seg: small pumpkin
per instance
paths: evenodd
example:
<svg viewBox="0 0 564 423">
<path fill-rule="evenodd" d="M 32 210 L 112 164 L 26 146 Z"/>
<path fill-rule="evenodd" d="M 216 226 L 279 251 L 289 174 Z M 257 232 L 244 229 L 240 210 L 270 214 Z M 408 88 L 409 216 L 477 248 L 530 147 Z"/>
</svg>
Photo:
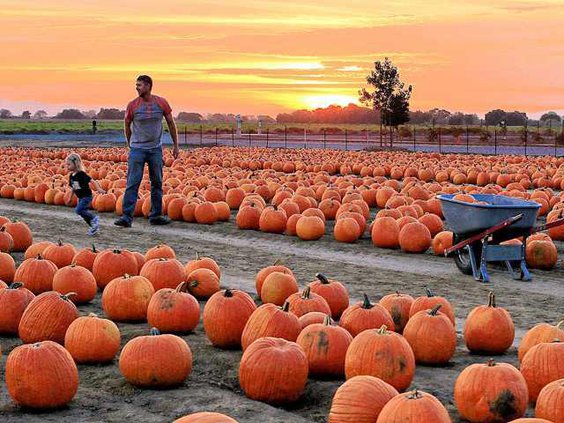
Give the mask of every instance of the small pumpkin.
<svg viewBox="0 0 564 423">
<path fill-rule="evenodd" d="M 53 290 L 53 280 L 54 276 L 57 271 L 57 267 L 51 262 L 44 259 L 40 255 L 36 257 L 24 260 L 17 269 L 12 279 L 23 283 L 27 288 L 36 295 Z M 9 278 L 3 280 L 10 282 Z"/>
<path fill-rule="evenodd" d="M 160 244 L 151 248 L 145 253 L 144 258 L 145 262 L 146 262 L 152 259 L 164 258 L 171 259 L 176 259 L 176 254 L 173 248 L 165 244 Z"/>
<path fill-rule="evenodd" d="M 198 268 L 189 273 L 186 279 L 188 283 L 188 288 L 191 294 L 200 299 L 207 299 L 220 290 L 220 280 L 216 273 L 207 268 Z"/>
<path fill-rule="evenodd" d="M 144 277 L 150 281 L 156 291 L 165 288 L 175 289 L 180 283 L 185 282 L 186 276 L 183 265 L 177 260 L 173 258 L 162 258 L 153 258 L 145 262 L 139 273 L 139 275 Z"/>
<path fill-rule="evenodd" d="M 326 314 L 330 314 L 331 310 L 326 300 L 321 296 L 311 292 L 311 288 L 308 286 L 300 293 L 295 293 L 289 296 L 286 300 L 289 304 L 289 311 L 297 316 L 298 318 L 309 312 L 316 311 Z"/>
<path fill-rule="evenodd" d="M 77 293 L 69 299 L 76 304 L 81 304 L 89 302 L 95 298 L 97 291 L 97 286 L 95 278 L 89 270 L 76 264 L 72 264 L 58 269 L 53 278 L 53 290 L 62 293 L 72 292 Z"/>
<path fill-rule="evenodd" d="M 439 400 L 432 395 L 422 391 L 416 390 L 404 393 L 391 398 L 389 402 L 384 406 L 379 415 L 376 423 L 394 423 L 408 421 L 411 423 L 425 423 L 429 422 L 438 423 L 451 423 L 451 420 L 445 407 L 441 404 Z"/>
<path fill-rule="evenodd" d="M 526 381 L 529 393 L 529 400 L 532 404 L 536 401 L 539 394 L 542 389 L 551 382 L 564 378 L 564 360 L 561 359 L 564 357 L 564 342 L 561 342 L 557 339 L 549 343 L 541 343 L 534 346 L 525 355 L 521 364 L 520 370 Z"/>
<path fill-rule="evenodd" d="M 198 325 L 200 317 L 200 307 L 199 303 L 194 296 L 186 292 L 187 286 L 187 282 L 181 282 L 175 289 L 169 288 L 161 288 L 152 295 L 147 307 L 147 319 L 150 326 L 156 328 L 162 332 L 167 332 L 184 333 L 191 332 Z"/>
<path fill-rule="evenodd" d="M 16 264 L 14 260 L 10 254 L 2 252 L 0 252 L 0 280 L 10 283 L 14 281 L 14 277 L 16 273 Z"/>
<path fill-rule="evenodd" d="M 43 257 L 48 260 L 54 263 L 59 269 L 63 267 L 67 266 L 71 264 L 73 259 L 77 252 L 72 244 L 64 243 L 59 239 L 57 243 L 46 248 L 43 253 Z"/>
<path fill-rule="evenodd" d="M 270 274 L 274 272 L 278 272 L 288 274 L 294 276 L 292 272 L 288 267 L 284 266 L 280 260 L 278 260 L 272 265 L 267 267 L 260 270 L 257 274 L 255 281 L 257 294 L 260 299 L 260 294 L 265 280 Z"/>
<path fill-rule="evenodd" d="M 138 266 L 136 258 L 130 251 L 117 249 L 111 250 L 108 249 L 101 252 L 97 255 L 93 263 L 92 272 L 99 288 L 103 289 L 113 280 L 117 278 L 122 277 L 126 274 L 134 276 L 138 274 Z"/>
<path fill-rule="evenodd" d="M 94 261 L 98 254 L 98 252 L 94 244 L 92 244 L 91 248 L 85 248 L 77 252 L 75 256 L 73 257 L 72 262 L 76 264 L 77 266 L 81 266 L 87 269 L 92 272 L 93 265 Z"/>
<path fill-rule="evenodd" d="M 363 331 L 369 329 L 374 329 L 379 328 L 383 325 L 393 330 L 395 326 L 392 318 L 387 310 L 379 304 L 372 304 L 367 294 L 363 294 L 364 300 L 348 307 L 341 316 L 339 324 L 355 337 Z"/>
<path fill-rule="evenodd" d="M 185 269 L 187 275 L 195 270 L 203 268 L 208 269 L 214 272 L 219 279 L 221 277 L 221 273 L 220 268 L 215 260 L 211 258 L 207 257 L 202 257 L 198 251 L 196 254 L 196 259 L 190 261 L 186 264 Z"/>
<path fill-rule="evenodd" d="M 328 279 L 324 274 L 318 273 L 314 276 L 318 279 L 308 284 L 312 292 L 321 296 L 326 300 L 331 310 L 331 314 L 334 319 L 339 319 L 343 312 L 349 305 L 349 296 L 347 288 L 340 282 L 333 279 Z"/>
<path fill-rule="evenodd" d="M 238 423 L 235 419 L 223 414 L 214 412 L 197 412 L 177 419 L 172 423 Z"/>
<path fill-rule="evenodd" d="M 396 332 L 402 333 L 409 319 L 409 314 L 411 306 L 414 300 L 412 296 L 396 291 L 396 293 L 387 295 L 381 298 L 379 302 L 390 314 L 393 320 Z"/>
<path fill-rule="evenodd" d="M 549 383 L 543 387 L 538 396 L 535 409 L 535 413 L 536 417 L 545 419 L 554 423 L 564 423 L 564 378 Z"/>
<path fill-rule="evenodd" d="M 112 361 L 120 348 L 121 335 L 119 329 L 115 323 L 110 320 L 99 318 L 95 313 L 91 313 L 87 316 L 79 317 L 71 323 L 66 332 L 65 336 L 64 345 L 74 359 L 78 363 L 103 363 Z"/>
<path fill-rule="evenodd" d="M 264 303 L 271 303 L 282 306 L 289 296 L 299 291 L 298 285 L 296 280 L 292 274 L 279 272 L 271 272 L 265 279 L 262 285 L 260 297 Z"/>
<path fill-rule="evenodd" d="M 441 296 L 436 296 L 429 288 L 425 288 L 426 292 L 426 296 L 417 297 L 413 302 L 410 309 L 409 315 L 410 319 L 413 315 L 422 310 L 433 309 L 436 305 L 441 304 L 441 312 L 447 316 L 451 321 L 454 326 L 455 324 L 455 316 L 454 309 L 450 302 L 445 298 Z"/>
<path fill-rule="evenodd" d="M 35 297 L 35 295 L 25 288 L 23 284 L 18 282 L 16 282 L 4 289 L 0 289 L 0 334 L 14 335 L 18 335 L 18 328 L 22 315 L 29 304 Z"/>
<path fill-rule="evenodd" d="M 28 225 L 23 222 L 17 221 L 12 221 L 4 224 L 5 231 L 9 233 L 13 240 L 13 252 L 24 252 L 29 247 L 33 244 L 33 238 L 32 233 Z"/>
<path fill-rule="evenodd" d="M 127 274 L 125 276 L 114 279 L 107 284 L 102 294 L 102 307 L 107 316 L 112 320 L 120 322 L 131 321 L 145 321 L 147 317 L 147 313 L 148 305 L 154 293 L 153 285 L 145 278 L 141 276 L 131 276 Z"/>
</svg>

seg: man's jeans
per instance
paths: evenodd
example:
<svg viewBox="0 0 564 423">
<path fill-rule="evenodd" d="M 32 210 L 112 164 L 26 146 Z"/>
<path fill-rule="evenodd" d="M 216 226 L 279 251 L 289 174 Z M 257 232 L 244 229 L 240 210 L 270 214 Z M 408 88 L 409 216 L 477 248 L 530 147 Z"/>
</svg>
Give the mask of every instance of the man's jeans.
<svg viewBox="0 0 564 423">
<path fill-rule="evenodd" d="M 162 201 L 163 193 L 162 189 L 163 169 L 163 161 L 162 146 L 152 149 L 131 148 L 128 159 L 127 184 L 123 204 L 123 218 L 131 223 L 133 219 L 133 215 L 138 197 L 138 193 L 139 187 L 142 181 L 145 163 L 148 164 L 151 187 L 151 212 L 148 219 L 162 216 Z"/>
<path fill-rule="evenodd" d="M 91 203 L 93 197 L 89 196 L 78 199 L 78 203 L 75 209 L 75 212 L 85 220 L 88 225 L 90 225 L 92 220 L 95 216 L 89 211 L 89 207 Z"/>
</svg>

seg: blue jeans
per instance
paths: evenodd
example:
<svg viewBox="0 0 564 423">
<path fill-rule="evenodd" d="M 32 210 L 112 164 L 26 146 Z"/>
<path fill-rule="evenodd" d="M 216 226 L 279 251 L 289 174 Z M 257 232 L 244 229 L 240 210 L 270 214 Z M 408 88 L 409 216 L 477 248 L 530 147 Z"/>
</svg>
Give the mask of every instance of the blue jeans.
<svg viewBox="0 0 564 423">
<path fill-rule="evenodd" d="M 88 225 L 90 225 L 93 218 L 94 218 L 94 214 L 88 210 L 92 199 L 91 195 L 87 197 L 85 197 L 78 199 L 78 203 L 75 209 L 75 212 L 85 220 Z"/>
<path fill-rule="evenodd" d="M 127 183 L 123 203 L 123 218 L 131 223 L 137 200 L 139 187 L 142 181 L 145 163 L 148 164 L 151 187 L 151 211 L 149 217 L 151 219 L 162 215 L 162 202 L 163 192 L 162 188 L 163 172 L 163 160 L 162 147 L 158 147 L 150 149 L 131 148 L 128 159 Z"/>
</svg>

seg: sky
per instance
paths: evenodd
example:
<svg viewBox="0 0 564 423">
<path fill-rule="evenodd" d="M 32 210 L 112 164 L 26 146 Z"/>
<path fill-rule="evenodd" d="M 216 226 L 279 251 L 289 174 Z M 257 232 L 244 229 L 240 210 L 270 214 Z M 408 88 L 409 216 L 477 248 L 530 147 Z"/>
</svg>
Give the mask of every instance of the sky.
<svg viewBox="0 0 564 423">
<path fill-rule="evenodd" d="M 280 112 L 355 102 L 375 61 L 388 57 L 399 67 L 401 80 L 413 85 L 411 110 L 437 108 L 482 114 L 494 108 L 525 111 L 535 118 L 548 109 L 564 114 L 564 0 L 300 0 L 164 0 L 97 0 L 0 0 L 0 106 L 14 111 L 45 109 L 51 114 L 71 105 L 82 110 L 109 107 L 122 108 L 136 96 L 134 85 L 137 74 L 150 74 L 154 80 L 154 93 L 166 97 L 176 112 L 185 111 L 275 115 Z"/>
</svg>

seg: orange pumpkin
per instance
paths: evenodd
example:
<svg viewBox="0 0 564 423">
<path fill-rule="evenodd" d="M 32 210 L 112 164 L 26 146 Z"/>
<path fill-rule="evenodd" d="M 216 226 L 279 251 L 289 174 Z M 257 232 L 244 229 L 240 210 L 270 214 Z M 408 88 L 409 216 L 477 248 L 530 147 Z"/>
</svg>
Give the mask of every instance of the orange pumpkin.
<svg viewBox="0 0 564 423">
<path fill-rule="evenodd" d="M 549 343 L 541 343 L 534 346 L 525 355 L 521 364 L 520 370 L 526 381 L 529 393 L 529 400 L 532 404 L 536 401 L 541 389 L 553 381 L 564 378 L 564 362 L 562 358 L 564 355 L 564 343 L 557 339 Z"/>
<path fill-rule="evenodd" d="M 199 302 L 190 294 L 186 292 L 187 282 L 181 282 L 175 289 L 169 288 L 162 288 L 156 291 L 152 296 L 147 307 L 147 319 L 150 326 L 156 328 L 162 332 L 169 332 L 182 333 L 191 332 L 198 325 L 200 317 L 200 309 Z"/>
<path fill-rule="evenodd" d="M 371 304 L 369 297 L 365 294 L 363 294 L 364 300 L 348 307 L 342 314 L 340 320 L 340 325 L 351 333 L 354 337 L 366 330 L 379 328 L 383 325 L 392 329 L 392 331 L 395 327 L 393 320 L 388 311 L 381 304 Z"/>
<path fill-rule="evenodd" d="M 540 343 L 551 342 L 555 339 L 564 339 L 564 320 L 555 325 L 551 325 L 547 323 L 541 323 L 536 325 L 525 334 L 522 339 L 518 349 L 518 356 L 520 363 L 528 351 L 534 346 Z"/>
<path fill-rule="evenodd" d="M 125 276 L 114 279 L 108 283 L 102 294 L 102 307 L 107 316 L 114 321 L 146 321 L 148 305 L 155 291 L 150 281 L 141 276 L 131 276 L 127 274 Z"/>
<path fill-rule="evenodd" d="M 399 333 L 402 333 L 409 319 L 409 314 L 411 306 L 414 300 L 412 296 L 395 291 L 397 293 L 385 295 L 379 302 L 390 314 L 393 320 L 395 331 Z"/>
<path fill-rule="evenodd" d="M 564 378 L 552 382 L 543 387 L 538 396 L 535 409 L 535 413 L 536 417 L 545 419 L 550 422 L 556 423 L 560 423 L 564 422 Z"/>
<path fill-rule="evenodd" d="M 53 276 L 53 290 L 63 294 L 70 292 L 77 294 L 69 298 L 74 304 L 81 304 L 89 302 L 95 298 L 97 291 L 97 286 L 95 278 L 89 270 L 83 267 L 74 264 L 60 268 Z"/>
<path fill-rule="evenodd" d="M 429 422 L 438 423 L 450 423 L 451 421 L 448 412 L 438 399 L 432 395 L 418 390 L 404 393 L 393 397 L 382 409 L 378 418 L 378 423 L 393 423 L 405 421 L 412 423 L 425 423 Z"/>
<path fill-rule="evenodd" d="M 120 347 L 121 336 L 118 327 L 110 320 L 99 318 L 95 313 L 91 313 L 87 316 L 79 317 L 71 323 L 66 332 L 64 342 L 65 347 L 77 363 L 102 363 L 112 361 L 117 353 Z"/>
<path fill-rule="evenodd" d="M 5 288 L 0 290 L 0 334 L 17 335 L 18 333 L 18 327 L 22 316 L 29 303 L 32 301 L 35 296 L 33 293 L 25 288 L 22 283 L 16 282 Z"/>
<path fill-rule="evenodd" d="M 315 277 L 318 279 L 308 284 L 312 292 L 321 296 L 326 300 L 331 310 L 331 314 L 334 319 L 339 319 L 343 312 L 349 305 L 349 296 L 347 288 L 340 282 L 333 279 L 329 279 L 324 275 L 318 272 Z"/>
</svg>

